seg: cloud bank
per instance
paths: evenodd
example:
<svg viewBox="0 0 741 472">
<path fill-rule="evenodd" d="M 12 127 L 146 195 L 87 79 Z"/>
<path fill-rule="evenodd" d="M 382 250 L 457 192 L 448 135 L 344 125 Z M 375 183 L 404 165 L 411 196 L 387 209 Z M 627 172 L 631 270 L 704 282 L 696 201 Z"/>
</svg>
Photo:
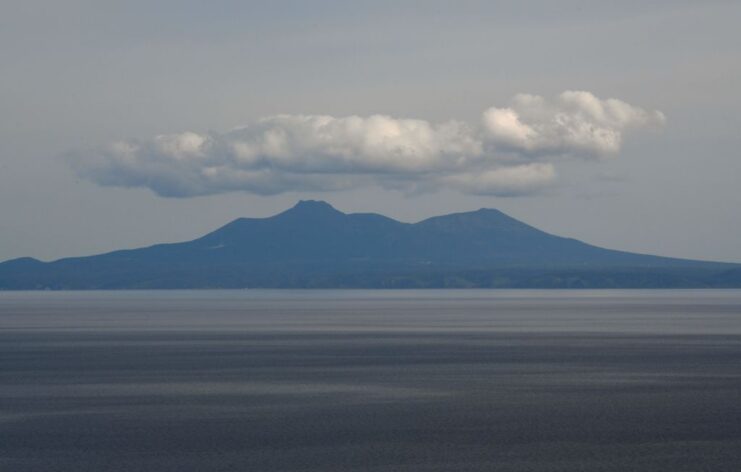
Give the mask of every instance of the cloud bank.
<svg viewBox="0 0 741 472">
<path fill-rule="evenodd" d="M 484 111 L 480 123 L 473 125 L 453 120 L 438 124 L 416 119 L 399 119 L 384 115 L 336 117 L 321 115 L 275 115 L 224 133 L 203 133 L 187 132 L 157 136 L 145 141 L 129 140 L 116 142 L 94 152 L 76 153 L 72 163 L 80 176 L 104 186 L 145 187 L 164 197 L 187 197 L 237 191 L 266 195 L 288 192 L 341 190 L 363 186 L 376 186 L 408 192 L 421 192 L 450 187 L 469 194 L 511 196 L 535 193 L 552 184 L 556 178 L 554 162 L 565 157 L 596 159 L 617 155 L 625 133 L 635 129 L 660 126 L 666 120 L 661 112 L 645 110 L 616 99 L 601 100 L 589 92 L 567 91 L 550 100 L 536 95 L 522 94 L 515 96 L 507 108 L 492 107 Z"/>
</svg>

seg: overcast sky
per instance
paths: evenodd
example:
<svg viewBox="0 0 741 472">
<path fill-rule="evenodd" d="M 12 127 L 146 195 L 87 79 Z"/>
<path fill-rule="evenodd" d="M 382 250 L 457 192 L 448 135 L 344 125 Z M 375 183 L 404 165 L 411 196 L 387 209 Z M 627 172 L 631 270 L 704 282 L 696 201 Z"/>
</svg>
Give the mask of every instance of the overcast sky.
<svg viewBox="0 0 741 472">
<path fill-rule="evenodd" d="M 740 1 L 506 2 L 424 1 L 316 2 L 3 0 L 0 9 L 0 260 L 23 256 L 50 259 L 194 238 L 240 216 L 269 216 L 306 198 L 325 199 L 344 212 L 378 212 L 405 221 L 484 207 L 496 208 L 545 230 L 611 248 L 672 256 L 741 262 L 741 55 Z"/>
</svg>

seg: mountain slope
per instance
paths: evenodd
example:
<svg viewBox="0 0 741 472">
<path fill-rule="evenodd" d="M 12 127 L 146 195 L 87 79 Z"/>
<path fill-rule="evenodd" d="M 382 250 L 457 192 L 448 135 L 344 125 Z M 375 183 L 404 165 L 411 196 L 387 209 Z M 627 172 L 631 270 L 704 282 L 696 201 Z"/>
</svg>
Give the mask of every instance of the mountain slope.
<svg viewBox="0 0 741 472">
<path fill-rule="evenodd" d="M 308 287 L 676 287 L 741 286 L 741 266 L 634 254 L 595 247 L 576 240 L 548 234 L 495 210 L 486 209 L 431 218 L 414 224 L 404 223 L 376 214 L 344 214 L 324 202 L 302 201 L 289 210 L 269 218 L 240 218 L 211 233 L 192 241 L 119 251 L 88 257 L 67 258 L 45 263 L 29 258 L 17 259 L 0 264 L 0 289 L 45 289 Z"/>
</svg>

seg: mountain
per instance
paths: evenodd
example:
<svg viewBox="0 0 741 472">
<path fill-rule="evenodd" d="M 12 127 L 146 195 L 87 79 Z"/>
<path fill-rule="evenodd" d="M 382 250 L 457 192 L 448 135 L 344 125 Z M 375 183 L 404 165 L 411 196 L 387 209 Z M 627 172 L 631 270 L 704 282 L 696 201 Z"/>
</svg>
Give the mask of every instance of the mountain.
<svg viewBox="0 0 741 472">
<path fill-rule="evenodd" d="M 66 258 L 47 263 L 31 258 L 14 259 L 0 264 L 0 289 L 83 289 L 307 287 L 550 287 L 571 288 L 594 287 L 612 288 L 645 287 L 741 287 L 741 265 L 687 260 L 636 254 L 599 248 L 577 240 L 549 234 L 492 209 L 434 217 L 414 224 L 400 222 L 377 214 L 345 214 L 322 201 L 302 201 L 292 208 L 269 218 L 240 218 L 200 238 L 188 242 L 165 244 L 86 257 Z"/>
</svg>

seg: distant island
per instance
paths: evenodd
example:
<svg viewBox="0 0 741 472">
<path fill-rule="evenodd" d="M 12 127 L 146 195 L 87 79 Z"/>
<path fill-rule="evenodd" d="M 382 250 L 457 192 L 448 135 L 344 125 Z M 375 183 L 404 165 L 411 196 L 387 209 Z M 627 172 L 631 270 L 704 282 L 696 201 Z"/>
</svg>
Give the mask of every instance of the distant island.
<svg viewBox="0 0 741 472">
<path fill-rule="evenodd" d="M 301 201 L 292 208 L 269 218 L 240 218 L 200 238 L 190 241 L 45 262 L 30 258 L 13 259 L 0 264 L 0 290 L 273 288 L 720 288 L 741 287 L 741 264 L 708 262 L 644 255 L 601 248 L 573 239 L 551 235 L 491 208 L 430 218 L 413 224 L 370 213 L 346 214 L 321 201 Z"/>
</svg>

